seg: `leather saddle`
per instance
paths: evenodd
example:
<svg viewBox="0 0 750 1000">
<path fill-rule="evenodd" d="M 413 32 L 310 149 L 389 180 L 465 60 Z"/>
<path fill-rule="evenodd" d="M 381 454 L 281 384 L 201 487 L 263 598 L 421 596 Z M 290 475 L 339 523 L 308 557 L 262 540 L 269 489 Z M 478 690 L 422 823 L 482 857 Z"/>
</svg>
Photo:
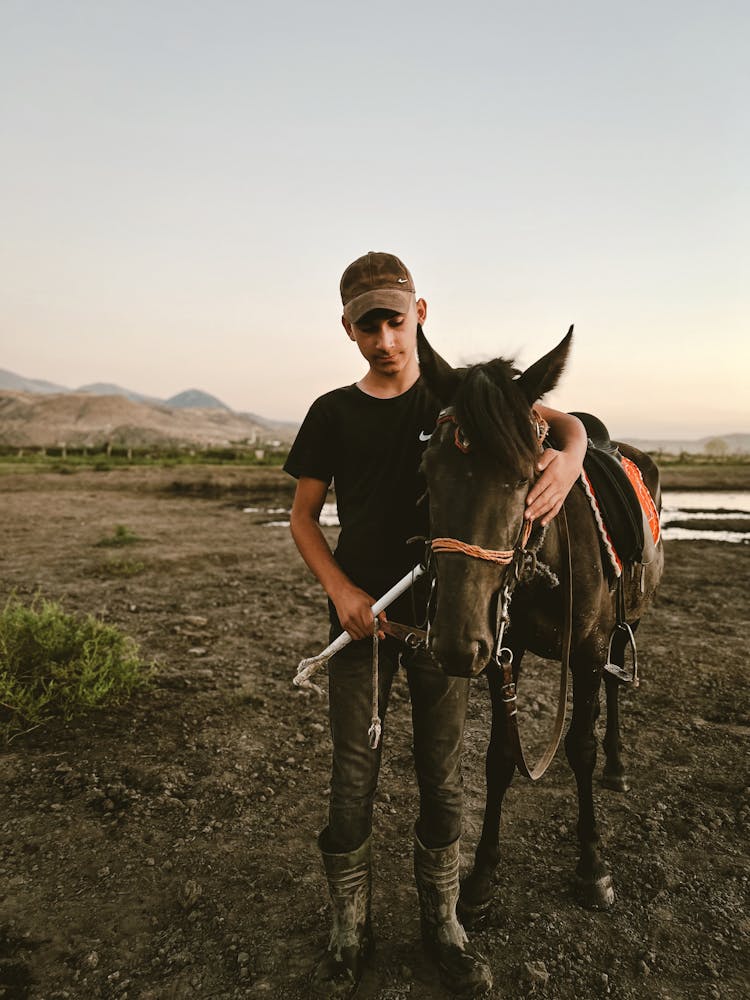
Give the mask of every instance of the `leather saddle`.
<svg viewBox="0 0 750 1000">
<path fill-rule="evenodd" d="M 642 562 L 644 542 L 643 513 L 639 500 L 621 463 L 621 456 L 616 442 L 611 441 L 607 428 L 600 419 L 588 413 L 574 412 L 575 416 L 583 423 L 589 439 L 587 452 L 583 464 L 584 470 L 592 486 L 612 543 L 624 566 Z"/>
</svg>

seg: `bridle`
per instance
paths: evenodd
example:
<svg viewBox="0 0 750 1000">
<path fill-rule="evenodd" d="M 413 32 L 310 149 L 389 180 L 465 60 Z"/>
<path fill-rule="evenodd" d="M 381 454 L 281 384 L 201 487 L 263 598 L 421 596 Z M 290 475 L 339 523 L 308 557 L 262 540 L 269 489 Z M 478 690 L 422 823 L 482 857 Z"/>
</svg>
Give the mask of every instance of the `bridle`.
<svg viewBox="0 0 750 1000">
<path fill-rule="evenodd" d="M 448 552 L 459 552 L 472 558 L 504 565 L 508 565 L 516 559 L 519 553 L 524 553 L 532 530 L 533 520 L 525 519 L 519 538 L 514 548 L 507 550 L 496 550 L 486 549 L 474 544 L 468 543 L 449 537 L 440 537 L 431 540 L 430 545 L 431 551 L 435 553 Z"/>
<path fill-rule="evenodd" d="M 512 549 L 504 550 L 486 549 L 480 546 L 450 537 L 433 538 L 429 543 L 431 553 L 457 552 L 474 559 L 491 562 L 504 566 L 514 563 L 516 583 L 520 576 L 527 551 L 527 547 L 533 526 L 533 519 L 524 519 L 519 535 Z M 455 425 L 454 443 L 459 450 L 465 454 L 470 451 L 470 442 L 463 432 L 456 415 L 455 408 L 451 406 L 442 410 L 438 417 L 437 426 L 448 423 Z M 532 409 L 531 417 L 540 451 L 549 428 L 547 423 L 536 410 Z"/>
<path fill-rule="evenodd" d="M 493 656 L 502 678 L 502 696 L 516 763 L 521 773 L 533 780 L 538 780 L 546 771 L 558 748 L 564 724 L 568 687 L 569 664 L 572 627 L 572 571 L 569 534 L 564 504 L 560 513 L 562 527 L 561 535 L 567 556 L 568 595 L 561 661 L 561 673 L 557 713 L 550 741 L 535 766 L 530 767 L 525 758 L 518 727 L 516 686 L 513 676 L 513 650 L 503 644 L 505 633 L 510 625 L 510 605 L 513 592 L 523 573 L 524 566 L 529 558 L 535 563 L 535 552 L 527 548 L 534 524 L 529 518 L 524 520 L 513 548 L 505 550 L 486 549 L 481 546 L 448 537 L 433 538 L 428 544 L 429 548 L 428 556 L 435 553 L 454 553 L 503 566 L 513 565 L 514 571 L 505 581 L 498 596 Z M 464 455 L 470 451 L 471 443 L 462 431 L 454 407 L 448 407 L 439 414 L 437 426 L 448 423 L 455 425 L 454 444 Z M 531 416 L 540 452 L 549 428 L 547 421 L 532 407 Z"/>
</svg>

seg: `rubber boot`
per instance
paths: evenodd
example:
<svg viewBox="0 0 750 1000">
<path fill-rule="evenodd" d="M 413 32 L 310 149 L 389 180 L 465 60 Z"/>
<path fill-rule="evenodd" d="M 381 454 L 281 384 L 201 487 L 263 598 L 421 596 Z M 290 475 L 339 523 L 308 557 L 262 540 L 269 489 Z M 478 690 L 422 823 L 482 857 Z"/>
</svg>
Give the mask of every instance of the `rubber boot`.
<svg viewBox="0 0 750 1000">
<path fill-rule="evenodd" d="M 415 834 L 414 857 L 414 868 L 420 904 L 422 936 L 426 950 L 437 964 L 443 985 L 459 997 L 475 997 L 483 995 L 492 987 L 492 975 L 487 961 L 469 942 L 466 932 L 455 914 L 459 893 L 459 838 L 446 848 L 426 849 Z"/>
<path fill-rule="evenodd" d="M 344 854 L 329 853 L 324 850 L 326 831 L 319 835 L 318 841 L 328 885 L 332 909 L 332 927 L 329 945 L 314 970 L 311 982 L 312 994 L 317 997 L 338 1000 L 351 997 L 357 988 L 367 959 L 372 949 L 371 914 L 371 837 L 367 838 L 357 850 Z"/>
</svg>

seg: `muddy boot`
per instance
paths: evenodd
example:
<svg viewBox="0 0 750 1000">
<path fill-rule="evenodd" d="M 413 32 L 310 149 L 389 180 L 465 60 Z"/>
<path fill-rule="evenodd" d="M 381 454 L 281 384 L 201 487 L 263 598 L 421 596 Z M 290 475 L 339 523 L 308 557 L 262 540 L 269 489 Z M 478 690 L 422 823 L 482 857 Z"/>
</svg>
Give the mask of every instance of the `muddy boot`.
<svg viewBox="0 0 750 1000">
<path fill-rule="evenodd" d="M 372 948 L 372 938 L 370 916 L 371 886 L 371 840 L 369 836 L 356 851 L 345 854 L 328 853 L 324 849 L 326 831 L 322 832 L 318 840 L 329 889 L 332 909 L 332 927 L 329 945 L 314 969 L 310 987 L 314 996 L 334 1000 L 351 997 L 357 988 L 367 958 Z"/>
<path fill-rule="evenodd" d="M 443 985 L 459 997 L 477 997 L 487 992 L 493 986 L 489 965 L 482 955 L 469 944 L 467 935 L 456 915 L 456 905 L 459 895 L 459 839 L 443 849 L 426 849 L 415 835 L 414 854 L 414 867 L 420 904 L 422 936 L 426 950 L 437 963 Z"/>
</svg>

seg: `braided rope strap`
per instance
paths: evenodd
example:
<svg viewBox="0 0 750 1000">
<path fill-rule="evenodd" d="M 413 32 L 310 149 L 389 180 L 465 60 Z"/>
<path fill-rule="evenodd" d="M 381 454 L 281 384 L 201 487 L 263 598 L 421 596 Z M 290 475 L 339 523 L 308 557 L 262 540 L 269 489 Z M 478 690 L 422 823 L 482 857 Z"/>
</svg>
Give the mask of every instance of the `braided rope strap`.
<svg viewBox="0 0 750 1000">
<path fill-rule="evenodd" d="M 463 542 L 457 539 L 446 537 L 432 539 L 431 544 L 432 551 L 437 553 L 446 552 L 456 552 L 461 553 L 469 557 L 503 565 L 507 565 L 513 560 L 514 550 L 493 550 L 485 549 L 480 546 Z"/>
<path fill-rule="evenodd" d="M 526 520 L 521 531 L 520 543 L 516 548 L 509 550 L 496 550 L 486 549 L 478 545 L 467 543 L 457 539 L 448 537 L 440 537 L 431 540 L 431 550 L 436 553 L 447 552 L 454 552 L 461 553 L 469 557 L 502 565 L 509 565 L 513 560 L 519 548 L 524 551 L 532 529 L 532 521 Z"/>
</svg>

